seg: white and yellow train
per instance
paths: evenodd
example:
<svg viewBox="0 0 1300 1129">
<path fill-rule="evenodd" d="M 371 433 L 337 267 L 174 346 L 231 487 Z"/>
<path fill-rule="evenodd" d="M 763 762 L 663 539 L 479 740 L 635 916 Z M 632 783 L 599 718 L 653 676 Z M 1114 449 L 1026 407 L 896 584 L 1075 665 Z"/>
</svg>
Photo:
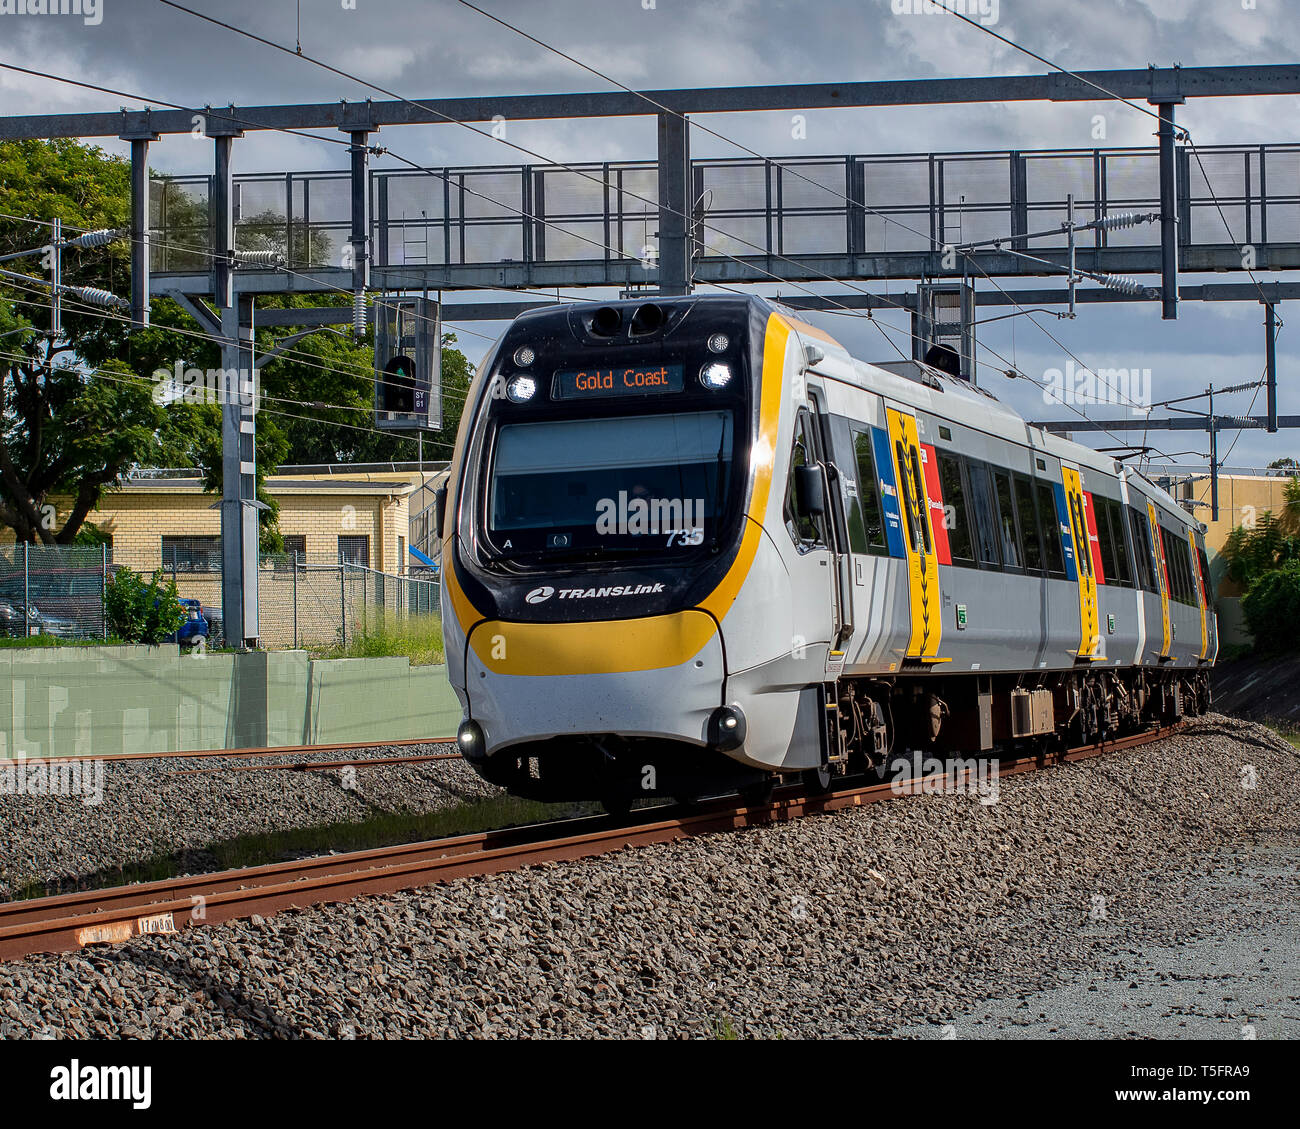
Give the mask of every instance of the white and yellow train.
<svg viewBox="0 0 1300 1129">
<path fill-rule="evenodd" d="M 865 363 L 790 312 L 757 297 L 703 297 L 550 307 L 518 317 L 493 348 L 470 391 L 441 508 L 443 612 L 448 674 L 464 708 L 459 748 L 485 778 L 537 798 L 599 798 L 614 808 L 642 795 L 763 791 L 778 775 L 795 773 L 824 788 L 836 773 L 880 766 L 901 749 L 968 755 L 1062 741 L 1081 742 L 1206 710 L 1217 635 L 1201 527 L 1146 477 L 1102 454 L 1036 429 L 981 389 L 918 362 Z"/>
</svg>

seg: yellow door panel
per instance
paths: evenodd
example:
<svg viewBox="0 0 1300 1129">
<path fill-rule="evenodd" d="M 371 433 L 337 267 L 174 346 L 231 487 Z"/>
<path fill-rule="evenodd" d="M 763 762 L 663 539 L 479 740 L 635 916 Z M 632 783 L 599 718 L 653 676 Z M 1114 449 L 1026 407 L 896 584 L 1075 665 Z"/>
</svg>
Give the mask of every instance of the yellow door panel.
<svg viewBox="0 0 1300 1129">
<path fill-rule="evenodd" d="M 937 559 L 928 497 L 921 463 L 922 455 L 915 417 L 888 406 L 886 412 L 904 522 L 904 536 L 909 578 L 911 629 L 906 656 L 928 662 L 944 661 L 937 654 L 942 635 L 942 612 Z"/>
<path fill-rule="evenodd" d="M 1081 635 L 1076 657 L 1082 659 L 1100 659 L 1101 638 L 1099 628 L 1098 596 L 1084 507 L 1082 484 L 1078 470 L 1062 465 L 1062 477 L 1071 532 L 1074 540 L 1080 610 Z"/>
</svg>

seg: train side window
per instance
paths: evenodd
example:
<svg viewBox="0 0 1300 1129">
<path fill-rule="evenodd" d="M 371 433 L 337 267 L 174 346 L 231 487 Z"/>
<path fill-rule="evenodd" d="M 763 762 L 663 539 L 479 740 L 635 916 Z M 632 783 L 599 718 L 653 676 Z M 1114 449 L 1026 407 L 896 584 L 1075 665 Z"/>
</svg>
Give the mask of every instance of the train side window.
<svg viewBox="0 0 1300 1129">
<path fill-rule="evenodd" d="M 1160 531 L 1166 561 L 1168 565 L 1172 594 L 1176 601 L 1184 604 L 1189 603 L 1186 580 L 1184 573 L 1185 563 L 1178 551 L 1178 539 L 1173 536 L 1167 528 L 1162 525 Z"/>
<path fill-rule="evenodd" d="M 1104 581 L 1108 584 L 1120 583 L 1118 579 L 1118 568 L 1113 534 L 1110 526 L 1108 513 L 1110 500 L 1094 494 L 1092 498 L 1093 516 L 1096 524 Z"/>
<path fill-rule="evenodd" d="M 871 432 L 854 428 L 852 432 L 855 459 L 857 468 L 857 488 L 861 512 L 856 531 L 850 523 L 851 547 L 854 552 L 884 555 L 888 553 L 879 492 L 879 480 L 876 470 Z"/>
<path fill-rule="evenodd" d="M 1012 493 L 1010 476 L 1008 472 L 997 470 L 993 474 L 998 513 L 998 524 L 1003 561 L 1005 568 L 1020 570 L 1023 566 L 1023 553 L 1017 528 L 1015 508 Z"/>
<path fill-rule="evenodd" d="M 975 565 L 975 556 L 966 491 L 963 480 L 961 463 L 952 456 L 939 452 L 937 456 L 940 482 L 944 504 L 944 523 L 947 531 L 951 558 L 955 564 Z"/>
<path fill-rule="evenodd" d="M 1133 587 L 1133 577 L 1124 525 L 1122 503 L 1112 499 L 1103 499 L 1104 505 L 1114 547 L 1115 563 L 1115 583 L 1125 587 Z M 1109 572 L 1106 579 L 1110 582 Z"/>
<path fill-rule="evenodd" d="M 784 511 L 787 528 L 797 547 L 803 552 L 827 545 L 823 515 L 811 515 L 800 512 L 795 486 L 795 472 L 798 467 L 810 465 L 816 461 L 809 455 L 813 449 L 810 435 L 808 431 L 806 413 L 801 412 L 796 425 L 796 436 L 793 448 L 785 500 Z"/>
<path fill-rule="evenodd" d="M 1045 564 L 1049 575 L 1058 578 L 1064 578 L 1066 574 L 1059 519 L 1056 507 L 1054 490 L 1048 482 L 1035 481 L 1035 488 L 1039 525 L 1043 543 Z"/>
<path fill-rule="evenodd" d="M 1212 609 L 1214 608 L 1213 590 L 1211 586 L 1209 565 L 1207 556 L 1203 547 L 1198 544 L 1197 553 L 1202 580 L 1203 590 L 1207 606 Z"/>
<path fill-rule="evenodd" d="M 967 464 L 970 493 L 971 514 L 979 558 L 982 565 L 995 568 L 1001 565 L 998 543 L 998 524 L 993 502 L 991 480 L 988 465 L 972 461 Z"/>
<path fill-rule="evenodd" d="M 1170 532 L 1168 536 L 1177 564 L 1177 569 L 1179 573 L 1182 593 L 1182 601 L 1186 604 L 1196 604 L 1190 569 L 1189 548 L 1184 536 L 1180 533 Z"/>
<path fill-rule="evenodd" d="M 1133 536 L 1133 541 L 1137 583 L 1145 591 L 1155 593 L 1159 592 L 1152 559 L 1153 553 L 1149 535 L 1148 520 L 1137 508 L 1130 507 L 1129 512 L 1130 525 Z"/>
<path fill-rule="evenodd" d="M 1038 573 L 1043 572 L 1043 552 L 1029 479 L 1020 474 L 1014 474 L 1013 481 L 1016 507 L 1024 553 L 1024 563 L 1028 570 Z"/>
</svg>

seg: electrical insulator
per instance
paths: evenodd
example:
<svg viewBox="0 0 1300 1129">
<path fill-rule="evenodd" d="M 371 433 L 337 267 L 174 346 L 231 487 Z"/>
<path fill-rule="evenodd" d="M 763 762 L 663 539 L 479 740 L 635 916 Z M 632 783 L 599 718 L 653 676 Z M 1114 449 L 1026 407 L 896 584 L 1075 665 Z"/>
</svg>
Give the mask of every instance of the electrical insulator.
<svg viewBox="0 0 1300 1129">
<path fill-rule="evenodd" d="M 365 335 L 367 318 L 366 309 L 366 298 L 364 290 L 354 291 L 353 302 L 353 329 L 356 337 L 360 338 Z"/>
<path fill-rule="evenodd" d="M 258 266 L 276 266 L 283 262 L 283 255 L 277 251 L 271 250 L 269 251 L 246 251 L 236 252 L 235 258 L 237 263 L 241 265 Z"/>
<path fill-rule="evenodd" d="M 131 309 L 130 302 L 115 295 L 108 291 L 92 287 L 64 287 L 63 292 L 74 296 L 89 304 L 107 308 Z"/>
<path fill-rule="evenodd" d="M 1151 222 L 1157 217 L 1153 214 L 1125 212 L 1109 215 L 1098 222 L 1096 226 L 1102 230 L 1116 230 L 1135 226 L 1142 223 Z"/>
<path fill-rule="evenodd" d="M 1096 281 L 1106 288 L 1130 295 L 1140 295 L 1145 291 L 1145 285 L 1133 277 L 1104 274 L 1091 275 Z"/>
<path fill-rule="evenodd" d="M 124 237 L 126 233 L 117 229 L 102 229 L 84 233 L 64 243 L 66 248 L 89 249 L 104 246 Z"/>
</svg>

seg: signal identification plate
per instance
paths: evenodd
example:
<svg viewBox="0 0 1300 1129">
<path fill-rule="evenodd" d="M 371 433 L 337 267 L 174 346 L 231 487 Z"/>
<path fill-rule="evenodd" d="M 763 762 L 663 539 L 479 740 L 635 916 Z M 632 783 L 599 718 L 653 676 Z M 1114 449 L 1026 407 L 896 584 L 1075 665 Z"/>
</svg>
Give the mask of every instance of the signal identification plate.
<svg viewBox="0 0 1300 1129">
<path fill-rule="evenodd" d="M 683 389 L 683 366 L 661 364 L 641 367 L 627 367 L 593 368 L 576 371 L 563 371 L 555 373 L 552 390 L 552 399 L 565 400 L 652 395 L 679 392 Z"/>
</svg>

